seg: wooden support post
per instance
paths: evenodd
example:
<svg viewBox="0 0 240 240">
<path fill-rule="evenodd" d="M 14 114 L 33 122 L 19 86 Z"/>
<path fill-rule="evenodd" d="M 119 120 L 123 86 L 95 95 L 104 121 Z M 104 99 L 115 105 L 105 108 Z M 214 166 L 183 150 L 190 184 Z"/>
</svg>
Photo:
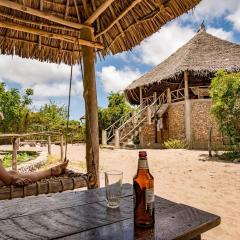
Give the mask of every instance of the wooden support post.
<svg viewBox="0 0 240 240">
<path fill-rule="evenodd" d="M 155 102 L 157 99 L 157 92 L 154 92 L 153 95 L 153 101 Z"/>
<path fill-rule="evenodd" d="M 212 157 L 212 127 L 209 127 L 208 136 L 208 145 L 209 157 Z"/>
<path fill-rule="evenodd" d="M 143 102 L 143 97 L 142 88 L 140 85 L 139 89 L 140 103 L 141 106 Z"/>
<path fill-rule="evenodd" d="M 102 145 L 107 145 L 107 134 L 106 130 L 102 130 Z"/>
<path fill-rule="evenodd" d="M 83 81 L 84 91 L 85 106 L 86 126 L 86 152 L 87 170 L 91 175 L 91 177 L 88 184 L 88 188 L 95 188 L 99 187 L 99 148 L 98 117 L 98 113 L 96 84 L 95 75 L 95 49 L 87 46 L 82 46 L 82 54 L 84 69 L 84 77 Z M 88 29 L 83 29 L 81 32 L 82 39 L 91 41 L 95 39 L 92 31 Z"/>
<path fill-rule="evenodd" d="M 48 135 L 48 155 L 51 155 L 51 135 Z"/>
<path fill-rule="evenodd" d="M 169 103 L 169 105 L 172 101 L 171 95 L 171 91 L 170 88 L 167 88 L 167 103 Z"/>
<path fill-rule="evenodd" d="M 16 171 L 17 169 L 17 153 L 19 148 L 20 138 L 13 138 L 13 143 L 12 141 L 13 145 L 12 160 L 12 170 Z"/>
<path fill-rule="evenodd" d="M 62 134 L 60 137 L 60 147 L 61 157 L 61 161 L 64 161 L 64 137 Z"/>
<path fill-rule="evenodd" d="M 150 126 L 151 124 L 151 109 L 149 105 L 147 108 L 147 122 Z"/>
<path fill-rule="evenodd" d="M 119 131 L 117 128 L 115 131 L 115 147 L 118 148 L 120 147 L 120 142 L 119 135 Z"/>
<path fill-rule="evenodd" d="M 189 88 L 188 77 L 188 73 L 185 69 L 184 74 L 184 91 L 185 99 L 189 99 Z"/>
<path fill-rule="evenodd" d="M 137 125 L 138 117 L 136 116 L 137 114 L 136 110 L 134 109 L 132 113 L 132 118 L 133 116 L 132 122 L 135 127 Z"/>
</svg>

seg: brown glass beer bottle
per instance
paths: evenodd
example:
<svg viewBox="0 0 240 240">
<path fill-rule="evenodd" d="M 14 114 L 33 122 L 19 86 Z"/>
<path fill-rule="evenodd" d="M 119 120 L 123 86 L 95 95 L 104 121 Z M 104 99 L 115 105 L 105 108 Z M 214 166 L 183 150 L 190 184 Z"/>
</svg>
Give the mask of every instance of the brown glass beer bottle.
<svg viewBox="0 0 240 240">
<path fill-rule="evenodd" d="M 134 190 L 134 222 L 135 226 L 140 227 L 150 227 L 154 226 L 154 179 L 152 175 L 150 174 L 147 159 L 147 153 L 144 151 L 140 151 L 139 153 L 138 168 L 137 173 L 133 180 Z"/>
</svg>

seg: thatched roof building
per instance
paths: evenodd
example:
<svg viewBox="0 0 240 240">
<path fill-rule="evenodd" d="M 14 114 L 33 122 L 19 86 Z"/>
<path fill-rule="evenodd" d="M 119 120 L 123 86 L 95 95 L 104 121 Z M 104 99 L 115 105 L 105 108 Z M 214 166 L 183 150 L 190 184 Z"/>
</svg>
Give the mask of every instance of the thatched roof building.
<svg viewBox="0 0 240 240">
<path fill-rule="evenodd" d="M 17 0 L 12 1 L 6 0 L 0 0 L 0 54 L 18 55 L 24 58 L 29 58 L 58 63 L 63 62 L 69 64 L 79 62 L 82 45 L 97 47 L 100 57 L 110 53 L 114 54 L 128 50 L 139 44 L 144 39 L 160 29 L 162 25 L 191 9 L 202 0 L 114 0 L 27 0 L 23 1 Z M 90 41 L 83 40 L 81 34 L 84 28 L 92 29 L 94 33 L 94 40 Z"/>
<path fill-rule="evenodd" d="M 152 95 L 154 91 L 160 92 L 169 87 L 173 90 L 177 89 L 183 81 L 184 70 L 188 72 L 189 86 L 200 85 L 209 85 L 210 80 L 219 69 L 224 69 L 229 72 L 240 72 L 240 45 L 220 39 L 207 33 L 203 25 L 198 32 L 193 38 L 164 61 L 138 79 L 134 81 L 125 89 L 125 93 L 129 101 L 134 104 L 139 104 L 139 88 L 143 87 L 143 97 L 145 96 Z"/>
</svg>

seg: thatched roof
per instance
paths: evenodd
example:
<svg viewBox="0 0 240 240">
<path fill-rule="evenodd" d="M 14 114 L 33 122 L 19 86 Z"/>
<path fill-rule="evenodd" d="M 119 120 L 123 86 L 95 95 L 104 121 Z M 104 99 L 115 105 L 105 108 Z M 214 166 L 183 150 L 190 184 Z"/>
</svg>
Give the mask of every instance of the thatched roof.
<svg viewBox="0 0 240 240">
<path fill-rule="evenodd" d="M 100 57 L 110 53 L 115 54 L 132 48 L 137 45 L 144 39 L 160 29 L 162 25 L 191 9 L 198 4 L 201 0 L 15 0 L 11 1 L 7 0 L 0 0 L 0 53 L 11 55 L 15 54 L 25 58 L 29 58 L 58 63 L 63 62 L 69 64 L 79 62 L 81 49 L 81 45 L 95 46 L 98 50 Z M 81 39 L 81 30 L 85 28 L 90 28 L 94 31 L 95 41 L 85 41 Z"/>
<path fill-rule="evenodd" d="M 182 47 L 164 61 L 138 79 L 134 81 L 126 88 L 125 93 L 127 93 L 131 90 L 135 90 L 141 86 L 150 86 L 157 83 L 165 82 L 174 82 L 177 80 L 182 80 L 183 73 L 186 69 L 194 81 L 194 79 L 207 77 L 212 76 L 220 69 L 224 69 L 229 72 L 240 72 L 240 45 L 223 40 L 209 34 L 205 30 L 204 25 L 195 36 L 188 42 Z M 130 102 L 132 97 L 129 97 Z"/>
</svg>

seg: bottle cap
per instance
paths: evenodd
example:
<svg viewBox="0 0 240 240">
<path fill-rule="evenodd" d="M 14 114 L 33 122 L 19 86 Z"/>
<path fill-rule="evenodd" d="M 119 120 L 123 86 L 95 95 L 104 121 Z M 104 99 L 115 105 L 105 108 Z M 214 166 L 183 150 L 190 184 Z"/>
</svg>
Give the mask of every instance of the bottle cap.
<svg viewBox="0 0 240 240">
<path fill-rule="evenodd" d="M 147 156 L 147 155 L 146 151 L 139 151 L 139 158 L 146 158 Z"/>
</svg>

